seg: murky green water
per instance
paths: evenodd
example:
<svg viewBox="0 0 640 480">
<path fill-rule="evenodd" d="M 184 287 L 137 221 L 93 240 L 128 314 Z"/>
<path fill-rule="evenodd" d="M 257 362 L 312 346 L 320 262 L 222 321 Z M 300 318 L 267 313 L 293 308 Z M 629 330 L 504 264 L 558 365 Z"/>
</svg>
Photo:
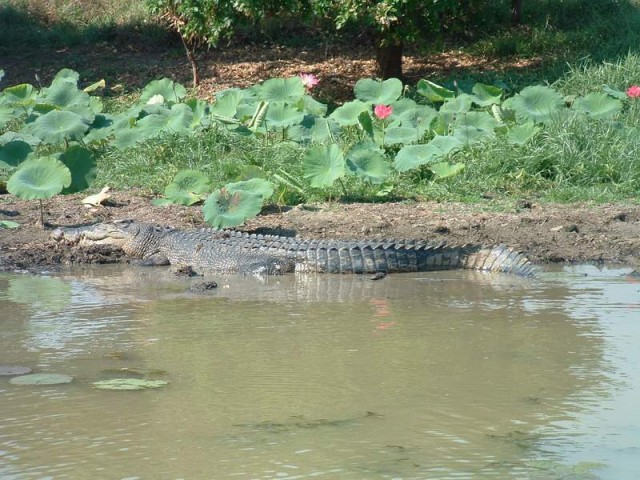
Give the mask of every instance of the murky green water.
<svg viewBox="0 0 640 480">
<path fill-rule="evenodd" d="M 27 365 L 38 371 L 74 375 L 73 384 L 50 386 L 18 386 L 0 376 L 0 478 L 210 479 L 325 478 L 350 479 L 542 479 L 569 478 L 636 479 L 640 464 L 640 285 L 621 275 L 626 270 L 600 270 L 589 266 L 542 273 L 537 281 L 528 282 L 506 275 L 492 277 L 461 272 L 395 275 L 376 282 L 353 276 L 288 276 L 261 281 L 250 277 L 219 278 L 219 289 L 202 296 L 184 291 L 190 280 L 178 279 L 157 269 L 106 267 L 47 277 L 0 274 L 0 364 Z M 99 391 L 90 385 L 126 367 L 171 382 L 163 389 L 131 392 Z"/>
</svg>

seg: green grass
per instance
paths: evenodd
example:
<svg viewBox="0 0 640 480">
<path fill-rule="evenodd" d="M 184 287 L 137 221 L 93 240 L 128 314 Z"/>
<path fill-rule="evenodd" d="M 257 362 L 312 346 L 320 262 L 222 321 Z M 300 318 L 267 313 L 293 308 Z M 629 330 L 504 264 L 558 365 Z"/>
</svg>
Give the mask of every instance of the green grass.
<svg viewBox="0 0 640 480">
<path fill-rule="evenodd" d="M 303 185 L 301 159 L 304 150 L 295 143 L 267 143 L 252 137 L 245 137 L 222 131 L 215 130 L 191 136 L 170 136 L 153 140 L 124 151 L 112 149 L 105 152 L 99 165 L 98 180 L 100 186 L 107 185 L 120 189 L 139 187 L 155 193 L 162 192 L 178 171 L 185 169 L 197 169 L 206 174 L 215 188 L 219 188 L 228 182 L 242 180 L 268 172 L 274 172 L 284 180 L 279 182 L 282 187 L 275 194 L 285 203 L 294 203 L 303 199 L 298 185 Z M 291 185 L 286 186 L 287 179 Z"/>
<path fill-rule="evenodd" d="M 558 58 L 574 61 L 583 56 L 588 56 L 599 62 L 625 53 L 636 45 L 640 39 L 640 3 L 636 0 L 531 0 L 524 2 L 524 16 L 522 25 L 517 28 L 495 28 L 471 43 L 472 51 L 498 57 L 521 56 L 526 58 L 543 56 L 547 59 Z M 500 2 L 502 9 L 508 8 L 505 2 Z"/>
<path fill-rule="evenodd" d="M 640 85 L 640 55 L 636 53 L 630 53 L 611 61 L 596 62 L 590 59 L 575 65 L 570 65 L 568 72 L 553 85 L 566 95 L 578 95 L 601 90 L 604 84 L 623 91 L 629 86 L 635 84 Z"/>
<path fill-rule="evenodd" d="M 89 0 L 85 1 L 55 0 L 51 1 L 35 0 L 3 0 L 0 4 L 0 51 L 12 53 L 16 48 L 21 50 L 51 48 L 57 49 L 82 45 L 88 46 L 102 42 L 107 42 L 111 45 L 120 45 L 133 43 L 149 45 L 166 44 L 169 36 L 165 30 L 152 20 L 145 7 L 143 1 L 130 2 L 122 0 Z"/>
</svg>

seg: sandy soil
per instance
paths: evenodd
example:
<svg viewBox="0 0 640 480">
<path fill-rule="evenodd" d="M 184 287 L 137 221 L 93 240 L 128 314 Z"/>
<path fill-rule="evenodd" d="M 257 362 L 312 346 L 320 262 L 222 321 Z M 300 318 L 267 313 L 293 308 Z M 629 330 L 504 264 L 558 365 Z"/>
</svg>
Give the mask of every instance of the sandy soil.
<svg viewBox="0 0 640 480">
<path fill-rule="evenodd" d="M 507 244 L 526 253 L 534 263 L 559 262 L 602 262 L 624 264 L 636 269 L 640 264 L 640 206 L 628 204 L 584 205 L 547 205 L 521 201 L 510 209 L 498 211 L 491 202 L 476 205 L 427 203 L 349 204 L 334 203 L 287 208 L 267 207 L 260 216 L 247 222 L 241 230 L 298 235 L 309 238 L 412 238 L 444 240 L 451 243 Z M 0 220 L 11 220 L 22 224 L 18 229 L 0 229 L 0 270 L 19 270 L 38 271 L 54 269 L 69 263 L 106 263 L 126 260 L 120 252 L 105 247 L 79 251 L 61 247 L 49 239 L 52 228 L 119 219 L 129 219 L 183 228 L 204 227 L 200 207 L 157 207 L 150 204 L 151 199 L 137 192 L 115 192 L 103 207 L 87 208 L 80 203 L 81 195 L 54 198 L 45 204 L 48 227 L 43 229 L 37 225 L 39 214 L 37 202 L 18 201 L 11 195 L 0 195 Z"/>
</svg>

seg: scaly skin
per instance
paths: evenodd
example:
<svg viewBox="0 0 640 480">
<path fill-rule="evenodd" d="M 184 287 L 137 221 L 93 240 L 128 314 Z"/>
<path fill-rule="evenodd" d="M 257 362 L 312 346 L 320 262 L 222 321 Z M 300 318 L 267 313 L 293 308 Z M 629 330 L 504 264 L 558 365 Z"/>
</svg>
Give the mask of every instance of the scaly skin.
<svg viewBox="0 0 640 480">
<path fill-rule="evenodd" d="M 98 224 L 86 227 L 57 229 L 51 236 L 58 241 L 75 245 L 109 244 L 118 246 L 129 256 L 142 259 L 146 264 L 159 264 L 188 265 L 196 269 L 229 272 L 276 274 L 294 271 L 332 273 L 386 273 L 442 270 L 462 268 L 513 273 L 525 276 L 533 275 L 533 267 L 523 255 L 503 245 L 488 247 L 473 245 L 453 246 L 423 242 L 418 240 L 309 240 L 271 235 L 254 235 L 234 231 L 206 229 L 185 231 L 155 226 L 129 221 Z"/>
</svg>

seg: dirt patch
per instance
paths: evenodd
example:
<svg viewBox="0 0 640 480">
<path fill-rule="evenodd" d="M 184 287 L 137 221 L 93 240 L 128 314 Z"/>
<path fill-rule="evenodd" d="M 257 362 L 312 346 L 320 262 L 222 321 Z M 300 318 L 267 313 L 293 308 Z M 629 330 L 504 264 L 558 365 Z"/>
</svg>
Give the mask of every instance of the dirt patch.
<svg viewBox="0 0 640 480">
<path fill-rule="evenodd" d="M 489 244 L 504 243 L 526 253 L 534 263 L 559 262 L 597 262 L 620 263 L 636 268 L 640 265 L 640 206 L 624 204 L 590 205 L 586 204 L 554 205 L 520 202 L 507 210 L 495 211 L 496 206 L 490 202 L 472 205 L 466 204 L 425 202 L 421 203 L 349 204 L 332 203 L 289 208 L 267 207 L 260 216 L 247 222 L 241 229 L 246 231 L 293 234 L 308 238 L 412 238 L 441 240 L 450 243 L 476 243 Z M 135 191 L 130 192 L 115 192 L 106 205 L 96 208 L 86 208 L 80 204 L 81 195 L 54 198 L 45 204 L 49 226 L 44 229 L 37 226 L 39 212 L 37 203 L 20 201 L 9 195 L 0 195 L 0 220 L 11 220 L 21 224 L 19 229 L 0 229 L 0 270 L 42 271 L 73 263 L 110 263 L 126 260 L 121 252 L 107 247 L 97 247 L 86 250 L 63 248 L 49 238 L 54 226 L 68 226 L 120 219 L 128 219 L 182 228 L 205 227 L 199 207 L 157 207 L 150 204 L 151 198 Z"/>
<path fill-rule="evenodd" d="M 198 61 L 201 83 L 195 92 L 199 98 L 212 100 L 216 92 L 233 87 L 245 88 L 270 78 L 295 76 L 302 72 L 315 74 L 321 81 L 312 94 L 323 101 L 340 103 L 353 98 L 353 87 L 359 78 L 375 76 L 375 50 L 365 45 L 347 45 L 341 44 L 322 48 L 298 48 L 278 46 L 237 45 L 207 52 L 199 52 Z M 187 86 L 192 86 L 191 70 L 183 51 L 178 48 L 139 48 L 133 45 L 115 47 L 102 42 L 90 48 L 77 47 L 54 50 L 36 50 L 25 56 L 23 52 L 7 53 L 3 56 L 4 86 L 25 83 L 48 85 L 57 72 L 64 66 L 80 72 L 82 86 L 87 85 L 104 78 L 107 84 L 105 95 L 118 95 L 144 87 L 149 82 L 166 76 Z M 423 78 L 441 78 L 446 77 L 465 78 L 489 72 L 498 72 L 505 76 L 507 72 L 528 71 L 540 66 L 542 59 L 490 58 L 465 54 L 459 50 L 426 54 L 408 49 L 403 58 L 404 75 L 410 85 Z"/>
</svg>

